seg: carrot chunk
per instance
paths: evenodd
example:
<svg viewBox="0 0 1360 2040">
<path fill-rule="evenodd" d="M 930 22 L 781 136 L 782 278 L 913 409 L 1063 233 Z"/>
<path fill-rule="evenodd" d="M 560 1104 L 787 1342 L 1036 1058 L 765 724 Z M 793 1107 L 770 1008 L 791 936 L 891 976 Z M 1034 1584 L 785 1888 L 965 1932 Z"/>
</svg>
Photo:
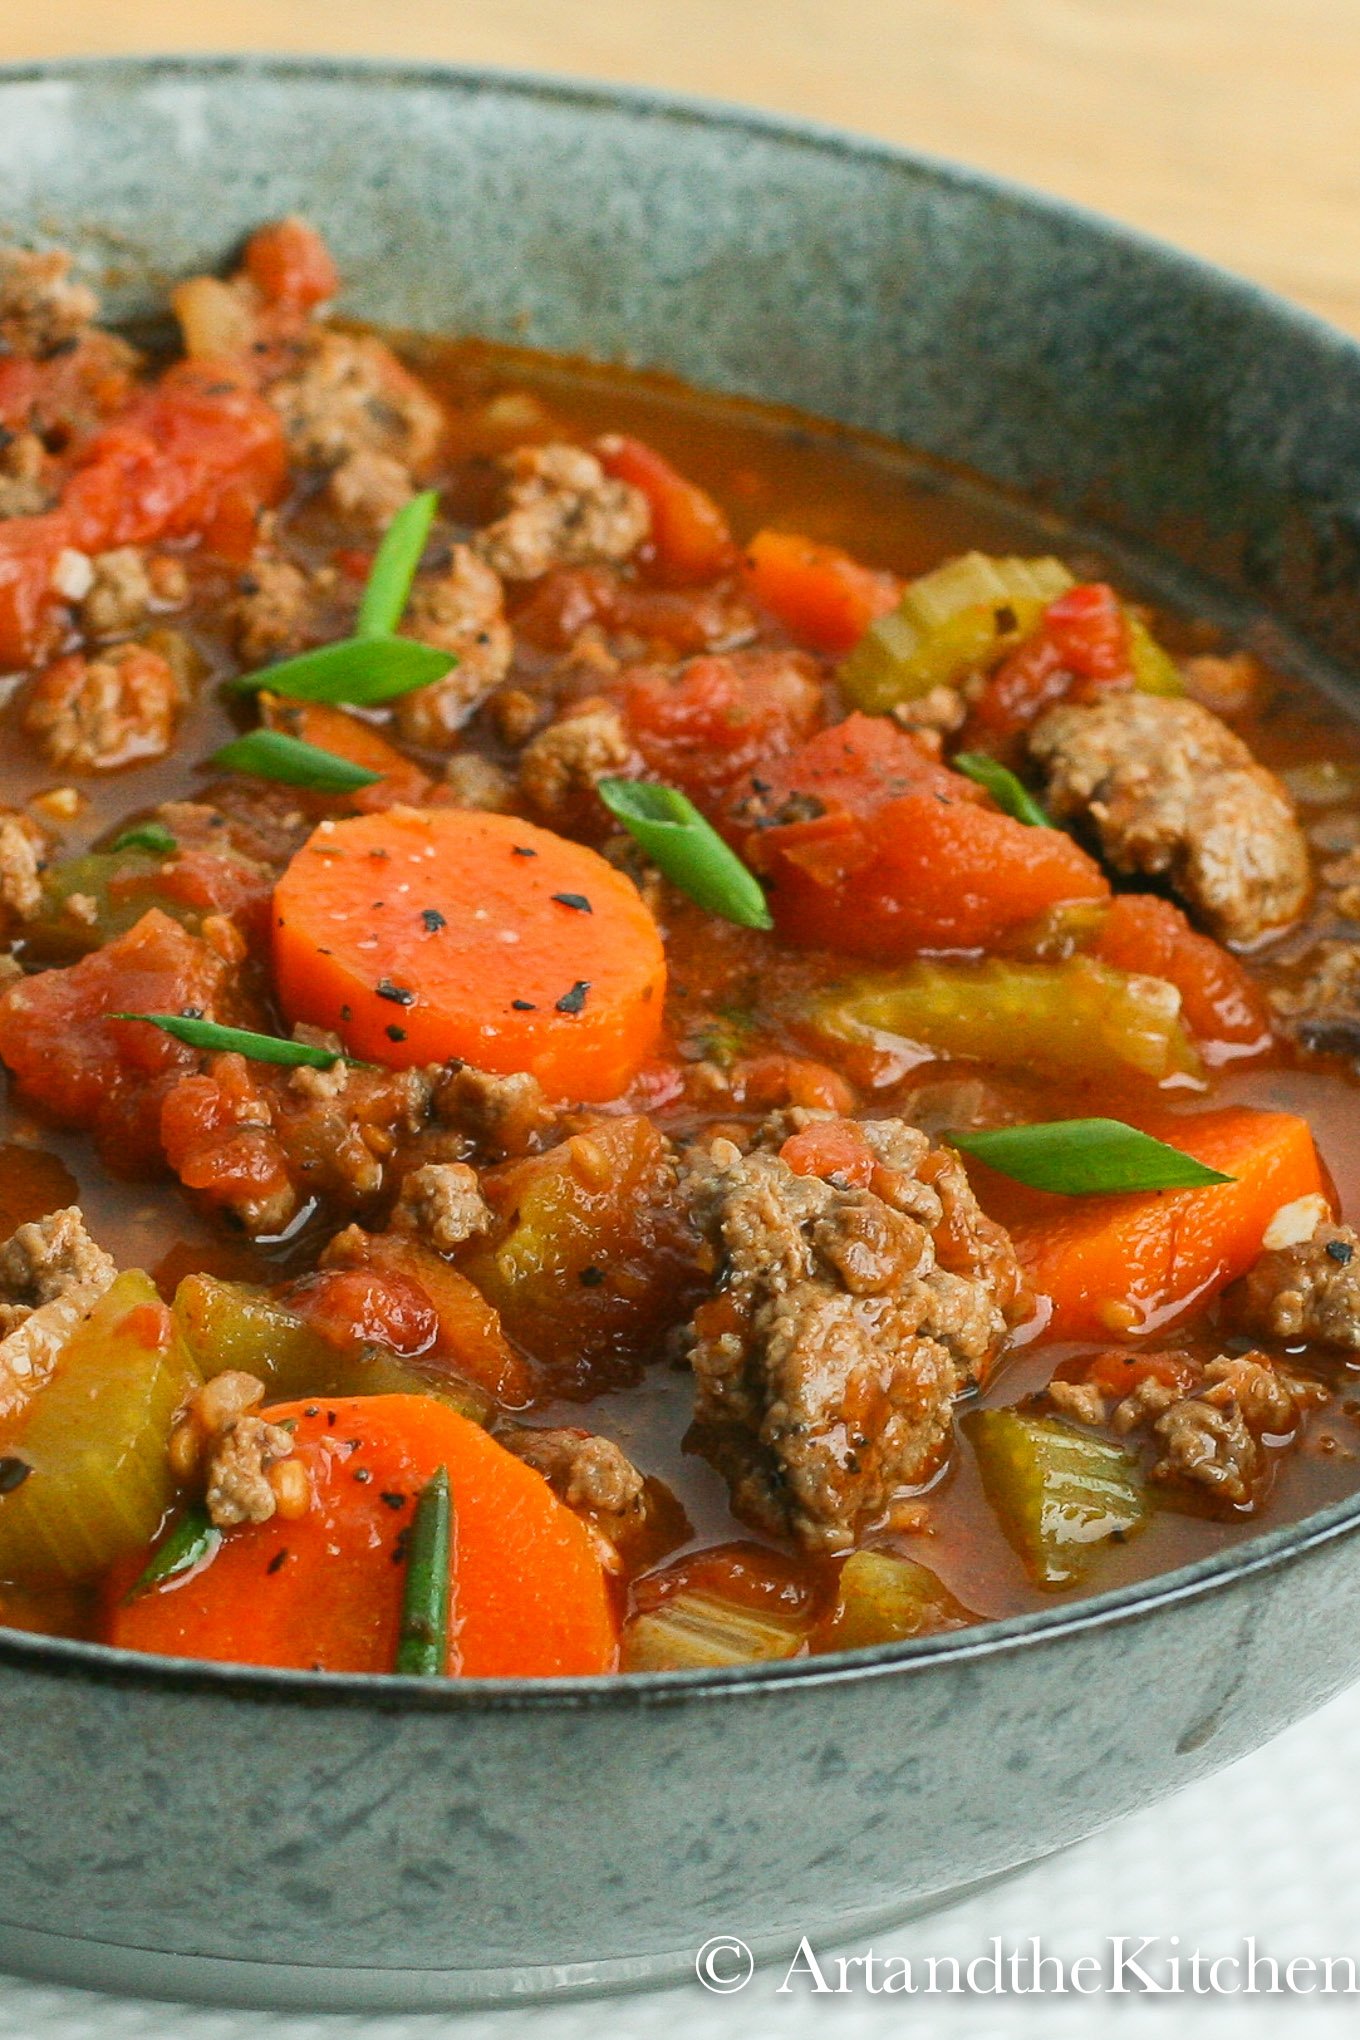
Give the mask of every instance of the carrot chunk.
<svg viewBox="0 0 1360 2040">
<path fill-rule="evenodd" d="M 395 747 L 378 728 L 341 708 L 326 703 L 297 701 L 266 693 L 262 702 L 266 727 L 276 729 L 380 775 L 379 781 L 347 796 L 346 804 L 357 813 L 375 812 L 398 804 L 419 804 L 431 793 L 431 781 L 418 765 Z"/>
<path fill-rule="evenodd" d="M 294 1425 L 295 1454 L 308 1474 L 312 1502 L 304 1517 L 231 1529 L 206 1564 L 127 1601 L 128 1574 L 118 1575 L 106 1604 L 106 1638 L 120 1647 L 185 1657 L 344 1672 L 383 1673 L 394 1669 L 404 1579 L 403 1553 L 417 1497 L 441 1465 L 448 1470 L 454 1508 L 449 1674 L 521 1678 L 612 1670 L 616 1654 L 616 1621 L 596 1549 L 586 1528 L 552 1493 L 542 1476 L 448 1406 L 420 1395 L 383 1395 L 288 1403 L 264 1411 L 270 1421 Z"/>
<path fill-rule="evenodd" d="M 743 563 L 743 577 L 748 591 L 798 639 L 823 652 L 836 655 L 849 651 L 871 624 L 899 601 L 903 583 L 893 574 L 868 568 L 838 547 L 780 531 L 762 530 L 749 542 Z"/>
<path fill-rule="evenodd" d="M 1184 1190 L 1069 1198 L 1018 1189 L 989 1176 L 981 1194 L 988 1210 L 1008 1225 L 1032 1287 L 1053 1304 L 1048 1335 L 1059 1339 L 1160 1332 L 1246 1273 L 1262 1250 L 1263 1236 L 1277 1210 L 1303 1196 L 1330 1192 L 1307 1122 L 1292 1115 L 1235 1106 L 1192 1117 L 1140 1118 L 1142 1129 L 1234 1178 L 1230 1183 Z"/>
<path fill-rule="evenodd" d="M 287 1018 L 335 1030 L 354 1055 L 397 1067 L 458 1058 L 499 1074 L 528 1071 L 552 1097 L 600 1101 L 619 1095 L 654 1051 L 661 1025 L 666 967 L 660 933 L 632 883 L 593 851 L 513 817 L 468 810 L 401 808 L 320 826 L 285 871 L 275 892 L 274 953 L 279 996 Z"/>
</svg>

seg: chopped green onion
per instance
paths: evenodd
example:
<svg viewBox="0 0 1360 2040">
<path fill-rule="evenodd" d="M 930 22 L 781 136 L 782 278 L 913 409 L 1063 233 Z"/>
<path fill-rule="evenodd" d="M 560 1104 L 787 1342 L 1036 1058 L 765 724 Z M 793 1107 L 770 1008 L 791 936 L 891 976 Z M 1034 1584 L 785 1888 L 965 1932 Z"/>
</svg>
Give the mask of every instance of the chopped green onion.
<svg viewBox="0 0 1360 2040">
<path fill-rule="evenodd" d="M 397 1674 L 431 1677 L 442 1676 L 446 1670 L 449 1629 L 450 1569 L 452 1546 L 452 1504 L 447 1469 L 441 1465 L 419 1495 L 410 1529 L 398 1645 L 394 1669 Z"/>
<path fill-rule="evenodd" d="M 669 880 L 707 910 L 740 925 L 768 930 L 773 924 L 760 883 L 680 790 L 663 785 L 608 777 L 599 782 L 598 793 L 605 806 L 642 847 Z"/>
<path fill-rule="evenodd" d="M 377 783 L 382 775 L 281 731 L 260 728 L 218 749 L 207 762 L 219 767 L 320 792 L 351 792 Z"/>
<path fill-rule="evenodd" d="M 133 1599 L 154 1587 L 189 1570 L 214 1553 L 221 1541 L 221 1532 L 211 1521 L 201 1503 L 187 1508 L 174 1527 L 156 1548 L 143 1571 L 128 1592 L 126 1599 Z"/>
<path fill-rule="evenodd" d="M 111 851 L 142 849 L 161 856 L 172 854 L 178 848 L 177 839 L 163 824 L 153 821 L 148 821 L 129 828 L 121 833 L 110 846 Z"/>
<path fill-rule="evenodd" d="M 946 1135 L 952 1145 L 1027 1187 L 1067 1195 L 1104 1194 L 1175 1189 L 1228 1183 L 1235 1179 L 1117 1119 L 1089 1118 Z"/>
<path fill-rule="evenodd" d="M 437 491 L 427 490 L 413 497 L 397 512 L 387 527 L 370 569 L 357 616 L 356 636 L 360 638 L 386 637 L 396 631 L 404 612 L 438 504 Z"/>
<path fill-rule="evenodd" d="M 121 1021 L 144 1021 L 187 1045 L 217 1052 L 236 1052 L 251 1060 L 290 1067 L 332 1068 L 338 1061 L 347 1060 L 341 1053 L 315 1045 L 262 1034 L 184 1015 L 123 1012 L 115 1012 L 108 1017 Z"/>
<path fill-rule="evenodd" d="M 265 688 L 293 699 L 362 706 L 380 705 L 443 678 L 458 663 L 452 654 L 411 638 L 385 635 L 346 638 L 238 678 L 229 685 L 238 692 L 256 692 Z"/>
<path fill-rule="evenodd" d="M 1006 814 L 1028 826 L 1053 827 L 1045 810 L 1014 773 L 1000 761 L 985 753 L 963 751 L 955 754 L 953 768 L 984 788 Z"/>
</svg>

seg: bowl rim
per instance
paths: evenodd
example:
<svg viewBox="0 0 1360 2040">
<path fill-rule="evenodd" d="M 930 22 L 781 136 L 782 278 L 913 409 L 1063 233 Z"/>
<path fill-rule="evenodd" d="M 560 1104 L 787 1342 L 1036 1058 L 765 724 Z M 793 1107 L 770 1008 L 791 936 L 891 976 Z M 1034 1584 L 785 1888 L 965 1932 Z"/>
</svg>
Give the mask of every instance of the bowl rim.
<svg viewBox="0 0 1360 2040">
<path fill-rule="evenodd" d="M 537 1678 L 426 1679 L 387 1674 L 326 1673 L 146 1654 L 79 1639 L 0 1628 L 0 1669 L 101 1686 L 211 1695 L 223 1701 L 415 1715 L 670 1707 L 710 1697 L 736 1699 L 961 1665 L 1136 1622 L 1302 1562 L 1315 1551 L 1360 1532 L 1360 1491 L 1297 1520 L 1239 1540 L 1197 1561 L 1066 1604 L 981 1621 L 961 1630 L 852 1651 L 721 1669 Z M 703 127 L 722 127 L 816 153 L 849 157 L 1077 229 L 1160 266 L 1172 278 L 1251 308 L 1306 345 L 1360 364 L 1360 343 L 1309 310 L 1224 267 L 1096 210 L 964 163 L 815 120 L 694 94 L 512 67 L 320 54 L 204 51 L 67 57 L 0 64 L 0 96 L 17 87 L 110 78 L 134 87 L 173 79 L 314 80 L 379 89 L 442 86 Z"/>
</svg>

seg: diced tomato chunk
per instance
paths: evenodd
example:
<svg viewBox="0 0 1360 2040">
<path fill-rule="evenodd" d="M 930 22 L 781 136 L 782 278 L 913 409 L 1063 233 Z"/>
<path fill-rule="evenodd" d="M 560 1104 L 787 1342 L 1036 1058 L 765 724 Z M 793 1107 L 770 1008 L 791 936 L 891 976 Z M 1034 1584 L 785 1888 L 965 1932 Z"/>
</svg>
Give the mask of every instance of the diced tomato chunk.
<svg viewBox="0 0 1360 2040">
<path fill-rule="evenodd" d="M 61 552 L 71 543 L 69 525 L 62 512 L 52 512 L 41 515 L 9 518 L 0 522 L 0 670 L 12 670 L 37 661 L 50 649 L 51 622 L 60 599 L 52 581 Z"/>
<path fill-rule="evenodd" d="M 840 1179 L 856 1187 L 868 1188 L 872 1181 L 877 1160 L 858 1123 L 848 1119 L 833 1119 L 814 1122 L 788 1138 L 780 1148 L 780 1157 L 795 1174 Z"/>
<path fill-rule="evenodd" d="M 90 1129 L 110 1167 L 131 1172 L 160 1158 L 160 1107 L 167 1090 L 197 1062 L 194 1052 L 147 1024 L 110 1018 L 115 1013 L 210 1011 L 223 994 L 226 966 L 214 951 L 161 911 L 152 909 L 123 936 L 67 968 L 50 970 L 12 985 L 0 998 L 0 1054 L 29 1100 L 57 1123 Z"/>
<path fill-rule="evenodd" d="M 1106 583 L 1087 583 L 1071 588 L 1048 606 L 1038 630 L 1001 664 L 971 708 L 966 740 L 1002 746 L 1032 724 L 1045 709 L 1070 696 L 1083 700 L 1104 687 L 1129 684 L 1131 647 L 1127 618 L 1113 589 Z"/>
<path fill-rule="evenodd" d="M 1084 1379 L 1106 1396 L 1123 1399 L 1150 1381 L 1181 1396 L 1188 1394 L 1199 1378 L 1199 1368 L 1185 1355 L 1172 1352 L 1141 1354 L 1135 1350 L 1115 1348 L 1098 1355 L 1082 1368 Z"/>
<path fill-rule="evenodd" d="M 321 234 L 307 220 L 292 214 L 259 229 L 247 242 L 242 261 L 246 273 L 269 303 L 308 312 L 336 295 L 340 285 L 339 273 Z"/>
<path fill-rule="evenodd" d="M 868 568 L 838 547 L 780 531 L 762 530 L 751 539 L 743 559 L 743 577 L 750 594 L 797 638 L 826 654 L 840 655 L 849 651 L 872 623 L 900 600 L 903 585 L 896 575 Z"/>
<path fill-rule="evenodd" d="M 90 442 L 62 502 L 74 544 L 89 551 L 202 532 L 211 544 L 214 520 L 223 514 L 231 522 L 244 504 L 256 509 L 277 501 L 287 481 L 288 462 L 281 424 L 272 407 L 227 370 L 190 362 L 178 364 Z"/>
<path fill-rule="evenodd" d="M 395 1268 L 359 1267 L 324 1269 L 291 1285 L 281 1300 L 330 1343 L 342 1347 L 354 1342 L 376 1342 L 407 1358 L 423 1353 L 435 1345 L 439 1332 L 439 1316 L 430 1298 L 418 1284 Z"/>
<path fill-rule="evenodd" d="M 1185 1021 L 1210 1063 L 1264 1053 L 1272 1045 L 1273 1033 L 1270 1010 L 1259 986 L 1242 964 L 1210 937 L 1194 929 L 1178 907 L 1156 896 L 1131 894 L 1116 897 L 1089 953 L 1117 968 L 1163 978 L 1180 990 Z"/>
<path fill-rule="evenodd" d="M 733 569 L 738 555 L 724 515 L 706 492 L 680 474 L 666 459 L 641 440 L 612 434 L 598 442 L 596 451 L 606 472 L 640 490 L 647 499 L 653 518 L 649 553 L 651 568 L 659 580 L 678 585 L 705 582 Z"/>
<path fill-rule="evenodd" d="M 1027 827 L 992 807 L 974 784 L 942 766 L 908 736 L 880 719 L 852 716 L 762 772 L 772 813 L 799 794 L 821 804 L 822 812 L 751 831 L 741 844 L 746 857 L 771 883 L 771 906 L 778 926 L 789 939 L 883 961 L 899 960 L 923 951 L 987 949 L 1008 932 L 1062 902 L 1107 898 L 1109 888 L 1095 863 L 1061 831 Z"/>
<path fill-rule="evenodd" d="M 629 729 L 650 769 L 661 779 L 684 788 L 698 802 L 714 798 L 788 750 L 814 727 L 821 714 L 823 692 L 806 658 L 796 653 L 763 650 L 696 658 L 678 669 L 636 667 L 623 678 L 623 707 Z"/>
</svg>

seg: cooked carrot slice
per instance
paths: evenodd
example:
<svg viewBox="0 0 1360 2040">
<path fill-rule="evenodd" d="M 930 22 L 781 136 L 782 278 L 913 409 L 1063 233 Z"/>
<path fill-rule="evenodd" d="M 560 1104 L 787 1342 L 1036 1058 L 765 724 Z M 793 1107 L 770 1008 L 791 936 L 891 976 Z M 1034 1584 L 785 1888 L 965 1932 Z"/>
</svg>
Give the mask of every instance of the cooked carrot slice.
<svg viewBox="0 0 1360 2040">
<path fill-rule="evenodd" d="M 306 1516 L 228 1530 L 211 1560 L 158 1588 L 125 1600 L 130 1579 L 121 1573 L 107 1602 L 106 1637 L 117 1646 L 169 1655 L 334 1671 L 382 1673 L 394 1666 L 404 1578 L 402 1555 L 418 1494 L 442 1464 L 448 1471 L 454 1510 L 449 1672 L 466 1676 L 528 1677 L 611 1670 L 617 1653 L 615 1616 L 595 1546 L 586 1528 L 552 1493 L 541 1476 L 452 1409 L 423 1396 L 387 1395 L 287 1403 L 264 1412 L 274 1422 L 294 1424 L 295 1453 L 308 1472 L 312 1499 Z"/>
<path fill-rule="evenodd" d="M 743 577 L 750 593 L 800 641 L 829 654 L 847 653 L 873 621 L 897 604 L 903 587 L 896 575 L 868 568 L 838 547 L 780 531 L 762 530 L 753 537 L 743 559 Z"/>
<path fill-rule="evenodd" d="M 631 882 L 591 850 L 513 817 L 468 810 L 396 808 L 385 813 L 321 825 L 285 871 L 275 892 L 275 964 L 280 1001 L 289 1019 L 333 1029 L 356 1056 L 398 1067 L 458 1058 L 497 1073 L 531 1072 L 552 1097 L 598 1101 L 618 1096 L 653 1052 L 660 1030 L 665 983 L 664 951 L 657 926 Z"/>
<path fill-rule="evenodd" d="M 1261 1251 L 1264 1233 L 1278 1209 L 1304 1196 L 1330 1192 L 1307 1122 L 1292 1115 L 1236 1106 L 1191 1117 L 1140 1118 L 1142 1129 L 1234 1178 L 1231 1183 L 1184 1190 L 1069 1198 L 1018 1189 L 989 1175 L 978 1183 L 987 1209 L 1008 1224 L 1033 1288 L 1052 1303 L 1049 1337 L 1102 1338 L 1114 1333 L 1158 1333 L 1247 1272 Z"/>
</svg>

